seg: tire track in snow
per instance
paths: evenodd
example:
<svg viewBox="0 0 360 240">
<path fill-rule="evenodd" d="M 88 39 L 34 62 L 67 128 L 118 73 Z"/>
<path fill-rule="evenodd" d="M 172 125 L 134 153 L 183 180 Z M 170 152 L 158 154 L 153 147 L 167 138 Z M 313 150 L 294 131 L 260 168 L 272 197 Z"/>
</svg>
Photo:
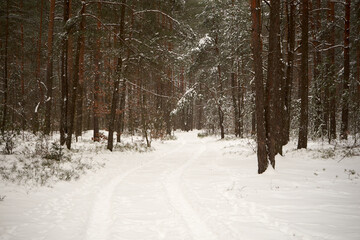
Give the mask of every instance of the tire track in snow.
<svg viewBox="0 0 360 240">
<path fill-rule="evenodd" d="M 218 238 L 212 232 L 196 211 L 192 207 L 185 198 L 180 186 L 181 180 L 183 173 L 206 149 L 206 145 L 204 143 L 200 150 L 188 160 L 184 164 L 174 171 L 169 174 L 166 178 L 164 184 L 171 204 L 174 208 L 182 217 L 186 223 L 191 235 L 194 240 L 214 240 Z"/>
<path fill-rule="evenodd" d="M 109 229 L 112 220 L 111 217 L 111 202 L 113 195 L 113 193 L 117 186 L 126 178 L 137 171 L 151 164 L 156 161 L 165 157 L 179 150 L 183 147 L 186 142 L 182 141 L 180 146 L 176 147 L 174 150 L 167 152 L 156 158 L 145 163 L 140 166 L 133 168 L 122 174 L 112 179 L 97 195 L 93 205 L 88 226 L 86 233 L 86 240 L 104 240 L 108 239 Z"/>
</svg>

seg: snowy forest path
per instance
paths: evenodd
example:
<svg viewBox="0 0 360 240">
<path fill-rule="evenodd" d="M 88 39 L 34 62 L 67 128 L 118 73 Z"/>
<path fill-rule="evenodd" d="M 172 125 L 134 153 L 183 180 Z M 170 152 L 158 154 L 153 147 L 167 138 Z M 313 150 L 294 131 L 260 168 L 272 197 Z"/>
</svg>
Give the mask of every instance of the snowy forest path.
<svg viewBox="0 0 360 240">
<path fill-rule="evenodd" d="M 223 240 L 272 239 L 276 240 L 343 239 L 344 234 L 351 240 L 358 239 L 359 207 L 358 175 L 350 176 L 344 174 L 344 169 L 358 169 L 358 158 L 348 159 L 344 162 L 325 160 L 328 167 L 324 168 L 324 161 L 309 157 L 305 160 L 310 164 L 304 165 L 303 152 L 288 150 L 289 158 L 284 158 L 276 171 L 269 171 L 261 175 L 257 174 L 255 156 L 252 146 L 252 142 L 247 139 L 228 138 L 221 140 L 215 137 L 198 138 L 196 132 L 176 132 L 177 139 L 165 142 L 156 141 L 152 144 L 156 150 L 143 153 L 129 152 L 88 151 L 84 158 L 93 158 L 94 162 L 106 163 L 105 167 L 85 175 L 77 181 L 59 182 L 52 188 L 37 188 L 28 193 L 26 188 L 10 186 L 6 192 L 7 198 L 0 203 L 0 240 L 21 240 L 19 239 L 50 240 L 137 240 L 141 239 L 152 240 Z M 344 229 L 338 233 L 337 225 Z"/>
<path fill-rule="evenodd" d="M 154 239 L 174 239 L 175 236 L 179 236 L 179 239 L 192 239 L 196 240 L 207 239 L 216 239 L 215 235 L 211 233 L 210 229 L 189 203 L 183 193 L 182 184 L 182 175 L 199 157 L 206 149 L 206 144 L 196 138 L 191 138 L 179 139 L 173 148 L 168 148 L 164 151 L 160 151 L 158 156 L 148 160 L 145 164 L 140 165 L 114 177 L 108 182 L 104 186 L 95 197 L 87 227 L 86 236 L 86 240 L 105 239 L 114 239 L 124 237 L 127 239 L 139 239 L 140 236 L 153 236 Z"/>
</svg>

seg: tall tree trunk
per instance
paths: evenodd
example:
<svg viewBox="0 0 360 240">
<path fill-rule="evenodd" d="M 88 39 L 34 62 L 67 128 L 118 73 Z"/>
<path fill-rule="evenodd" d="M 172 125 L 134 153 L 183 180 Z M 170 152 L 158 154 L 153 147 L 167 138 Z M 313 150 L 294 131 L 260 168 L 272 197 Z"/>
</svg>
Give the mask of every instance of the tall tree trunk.
<svg viewBox="0 0 360 240">
<path fill-rule="evenodd" d="M 84 91 L 84 80 L 85 64 L 84 60 L 85 48 L 85 37 L 84 33 L 85 29 L 85 18 L 82 19 L 82 23 L 80 26 L 80 41 L 81 41 L 79 54 L 79 75 L 78 73 L 79 79 L 78 84 L 77 95 L 78 93 L 76 107 L 77 107 L 76 112 L 76 133 L 75 131 L 76 136 L 76 140 L 77 142 L 79 136 L 82 136 L 83 124 L 83 113 Z M 84 8 L 84 13 L 85 11 L 85 6 Z M 85 5 L 85 0 L 84 3 Z"/>
<path fill-rule="evenodd" d="M 60 144 L 63 145 L 65 144 L 67 131 L 67 121 L 68 115 L 67 117 L 68 107 L 68 97 L 69 99 L 68 92 L 68 47 L 69 49 L 68 38 L 69 32 L 67 29 L 66 34 L 66 35 L 62 41 L 61 70 L 61 107 L 60 130 Z M 63 22 L 64 26 L 69 18 L 70 10 L 70 0 L 64 0 L 63 6 L 64 8 Z"/>
<path fill-rule="evenodd" d="M 287 52 L 288 52 L 287 65 L 285 79 L 285 87 L 284 89 L 285 93 L 284 100 L 285 114 L 285 118 L 284 143 L 289 142 L 290 136 L 291 114 L 291 110 L 292 88 L 293 83 L 294 63 L 295 37 L 295 14 L 296 8 L 294 0 L 287 0 L 286 8 L 290 7 L 290 11 L 288 11 L 288 21 L 287 19 L 288 24 L 287 43 L 288 47 Z"/>
<path fill-rule="evenodd" d="M 343 83 L 342 106 L 342 115 L 341 134 L 341 138 L 343 139 L 347 139 L 349 128 L 348 130 L 349 102 L 349 95 L 350 97 L 349 90 L 350 68 L 350 16 L 351 0 L 346 0 L 345 7 L 345 16 L 344 39 L 344 78 Z"/>
<path fill-rule="evenodd" d="M 1 130 L 1 134 L 3 135 L 5 131 L 7 122 L 8 93 L 8 48 L 9 28 L 9 11 L 10 5 L 9 0 L 7 0 L 6 3 L 6 17 L 5 36 L 5 41 L 4 66 L 4 85 L 3 89 L 4 94 L 3 107 L 3 112 Z"/>
<path fill-rule="evenodd" d="M 316 114 L 314 122 L 314 131 L 317 136 L 322 136 L 323 134 L 322 128 L 325 124 L 323 121 L 322 98 L 321 93 L 322 95 L 322 71 L 323 73 L 322 66 L 322 59 L 321 52 L 319 48 L 321 46 L 319 37 L 321 30 L 321 18 L 320 14 L 321 8 L 321 0 L 313 0 L 317 4 L 309 12 L 313 12 L 312 17 L 312 27 L 313 43 L 314 49 L 313 54 L 314 68 L 313 72 L 314 92 L 315 90 L 314 97 L 314 102 L 315 106 Z"/>
<path fill-rule="evenodd" d="M 100 105 L 100 77 L 101 73 L 100 71 L 101 65 L 100 61 L 101 57 L 101 40 L 99 36 L 96 41 L 95 63 L 95 70 L 94 89 L 94 93 L 93 114 L 93 121 L 94 127 L 93 140 L 95 141 L 99 141 L 99 127 Z M 100 1 L 97 5 L 98 9 L 98 19 L 101 19 L 101 5 Z M 101 22 L 97 20 L 97 31 L 100 32 L 101 30 Z"/>
<path fill-rule="evenodd" d="M 36 95 L 37 100 L 35 103 L 33 117 L 32 121 L 33 125 L 33 133 L 35 133 L 39 131 L 39 113 L 41 105 L 43 101 L 44 93 L 41 81 L 40 73 L 41 67 L 41 57 L 42 37 L 42 28 L 43 14 L 44 0 L 41 0 L 40 9 L 40 18 L 39 31 L 37 45 L 36 69 L 35 74 L 35 79 L 36 79 L 39 91 L 39 94 Z"/>
<path fill-rule="evenodd" d="M 260 174 L 266 171 L 268 164 L 266 149 L 266 134 L 265 127 L 264 104 L 264 97 L 262 61 L 262 51 L 261 28 L 261 13 L 260 0 L 251 0 L 252 29 L 252 39 L 251 37 L 252 52 L 254 60 L 255 84 L 256 95 L 255 98 L 256 115 L 257 131 L 257 147 L 258 169 L 258 173 Z"/>
<path fill-rule="evenodd" d="M 303 148 L 307 148 L 308 128 L 308 90 L 309 92 L 308 85 L 309 82 L 308 77 L 308 24 L 309 16 L 308 5 L 308 0 L 302 0 L 302 16 L 301 27 L 302 31 L 301 40 L 302 43 L 301 48 L 301 81 L 300 85 L 301 107 L 300 113 L 299 134 L 298 144 L 297 148 L 299 149 Z"/>
<path fill-rule="evenodd" d="M 281 118 L 279 115 L 279 102 L 280 74 L 280 0 L 272 0 L 270 7 L 270 20 L 269 43 L 268 66 L 266 88 L 266 93 L 267 103 L 265 107 L 266 111 L 266 127 L 268 142 L 267 141 L 269 159 L 272 166 L 275 167 L 275 156 L 277 153 L 277 146 L 280 142 L 280 127 L 279 122 Z"/>
<path fill-rule="evenodd" d="M 358 20 L 357 23 L 357 28 L 356 51 L 356 73 L 355 77 L 356 81 L 356 85 L 357 89 L 355 90 L 356 98 L 356 111 L 355 132 L 355 136 L 358 134 L 360 127 L 359 129 L 360 117 L 360 23 Z M 356 13 L 357 19 L 360 19 L 360 1 L 358 1 L 355 6 Z M 355 137 L 355 142 L 357 138 Z"/>
<path fill-rule="evenodd" d="M 120 81 L 123 77 L 122 70 L 123 72 L 122 61 L 122 57 L 120 54 L 117 61 L 118 61 L 116 71 L 116 78 L 114 84 L 113 94 L 112 99 L 110 117 L 109 125 L 108 142 L 107 147 L 111 152 L 113 149 L 113 135 L 115 124 L 115 120 L 117 107 L 119 96 L 119 89 Z M 120 24 L 120 30 L 119 34 L 120 40 L 120 50 L 122 46 L 124 39 L 123 39 L 125 20 L 125 8 L 126 0 L 122 0 L 121 3 L 122 3 L 120 13 L 121 11 Z"/>
<path fill-rule="evenodd" d="M 85 11 L 85 3 L 83 0 L 82 5 L 82 7 L 80 13 L 80 26 L 79 28 L 80 34 L 77 41 L 77 46 L 75 60 L 75 65 L 73 71 L 73 76 L 72 91 L 71 95 L 72 95 L 70 108 L 69 111 L 69 120 L 68 133 L 67 140 L 66 144 L 68 149 L 71 149 L 72 137 L 74 131 L 76 106 L 77 96 L 77 91 L 79 82 L 80 68 L 80 51 L 83 46 L 81 45 L 85 43 L 80 39 L 82 38 L 82 34 L 84 34 L 84 23 L 85 19 L 84 15 Z"/>
<path fill-rule="evenodd" d="M 25 106 L 25 80 L 24 61 L 24 54 L 22 54 L 21 57 L 21 115 L 22 121 L 21 121 L 22 129 L 24 132 L 26 125 Z M 24 45 L 24 25 L 22 20 L 20 28 L 21 32 L 21 49 L 23 53 L 25 52 Z M 23 2 L 23 0 L 21 0 L 20 5 L 21 12 L 22 11 L 24 11 Z"/>
<path fill-rule="evenodd" d="M 49 21 L 48 33 L 47 48 L 48 46 L 47 53 L 47 60 L 46 81 L 47 92 L 46 103 L 45 124 L 44 133 L 49 136 L 51 129 L 51 110 L 53 99 L 52 100 L 53 76 L 53 41 L 54 29 L 55 7 L 55 0 L 51 0 L 50 4 Z"/>
<path fill-rule="evenodd" d="M 330 119 L 329 134 L 329 141 L 336 138 L 336 95 L 335 72 L 335 47 L 334 49 L 335 43 L 335 2 L 328 0 L 328 21 L 330 25 L 329 36 L 330 43 L 329 45 L 330 49 L 328 55 L 328 64 L 329 64 L 327 72 L 328 72 L 328 78 L 327 76 L 328 81 L 329 103 L 329 115 Z"/>
</svg>

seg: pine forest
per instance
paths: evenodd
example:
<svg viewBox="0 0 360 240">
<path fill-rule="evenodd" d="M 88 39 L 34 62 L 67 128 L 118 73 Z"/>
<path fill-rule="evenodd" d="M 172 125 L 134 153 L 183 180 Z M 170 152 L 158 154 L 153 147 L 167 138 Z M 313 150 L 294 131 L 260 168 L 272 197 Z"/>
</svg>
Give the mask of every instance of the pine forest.
<svg viewBox="0 0 360 240">
<path fill-rule="evenodd" d="M 94 201 L 86 235 L 75 239 L 124 239 L 107 229 L 111 228 L 105 216 L 116 224 L 117 208 L 111 208 L 122 181 L 130 183 L 146 177 L 146 173 L 154 173 L 148 179 L 160 181 L 167 193 L 167 201 L 178 213 L 188 230 L 166 227 L 180 232 L 160 232 L 158 237 L 143 232 L 126 239 L 265 239 L 262 235 L 250 237 L 235 231 L 229 222 L 222 225 L 215 220 L 206 220 L 211 208 L 200 196 L 214 180 L 229 175 L 227 191 L 237 187 L 242 199 L 246 199 L 248 189 L 258 189 L 252 180 L 275 185 L 270 179 L 278 177 L 284 184 L 294 181 L 294 186 L 333 171 L 330 179 L 340 179 L 344 174 L 348 185 L 353 214 L 346 219 L 352 224 L 339 225 L 344 238 L 331 232 L 331 224 L 322 232 L 315 227 L 299 226 L 269 211 L 265 217 L 259 213 L 267 210 L 250 204 L 233 203 L 229 209 L 236 205 L 270 228 L 277 226 L 286 237 L 272 237 L 278 239 L 355 239 L 360 233 L 354 226 L 360 223 L 359 194 L 353 191 L 360 182 L 360 15 L 360 0 L 0 0 L 0 180 L 7 184 L 15 183 L 23 186 L 34 180 L 37 185 L 47 185 L 51 179 L 71 181 L 96 168 L 100 179 L 97 183 L 108 202 Z M 0 219 L 0 238 L 8 239 L 22 239 L 22 232 L 11 238 L 11 224 Z M 7 213 L 2 207 L 12 195 L 0 187 L 0 215 Z M 133 197 L 129 209 L 146 206 Z M 249 185 L 238 183 L 250 172 L 255 172 L 246 180 Z M 207 186 L 199 177 L 207 175 Z M 228 197 L 219 193 L 218 202 Z M 124 172 L 127 166 L 130 172 L 116 173 L 116 168 Z M 186 190 L 186 181 L 194 190 Z M 300 177 L 295 181 L 291 173 Z M 344 211 L 345 206 L 341 205 L 339 212 Z M 253 201 L 261 199 L 257 194 Z M 279 203 L 276 195 L 273 203 Z M 135 190 L 142 184 L 132 186 Z M 99 232 L 94 229 L 101 224 Z M 313 186 L 322 183 L 314 181 Z"/>
</svg>

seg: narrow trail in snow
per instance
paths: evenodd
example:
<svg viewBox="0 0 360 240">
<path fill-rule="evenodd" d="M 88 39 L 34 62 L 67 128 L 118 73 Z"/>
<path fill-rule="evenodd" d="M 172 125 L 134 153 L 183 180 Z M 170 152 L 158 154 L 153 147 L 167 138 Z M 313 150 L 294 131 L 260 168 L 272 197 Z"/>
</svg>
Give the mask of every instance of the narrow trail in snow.
<svg viewBox="0 0 360 240">
<path fill-rule="evenodd" d="M 151 160 L 144 164 L 129 170 L 122 174 L 117 176 L 110 181 L 97 195 L 93 205 L 91 215 L 88 223 L 88 227 L 86 233 L 86 240 L 104 240 L 108 239 L 110 226 L 112 221 L 111 216 L 111 210 L 112 202 L 114 191 L 119 184 L 126 178 L 137 171 L 150 165 L 154 162 L 167 156 L 177 151 L 182 148 L 185 142 L 181 142 L 181 144 L 176 148 L 168 152 L 166 152 L 157 158 Z"/>
<path fill-rule="evenodd" d="M 182 176 L 185 170 L 195 162 L 199 157 L 206 149 L 206 145 L 202 144 L 200 150 L 188 160 L 184 164 L 174 171 L 169 174 L 166 179 L 164 184 L 166 188 L 171 204 L 182 217 L 185 221 L 189 229 L 194 240 L 198 240 L 205 239 L 209 240 L 216 239 L 216 237 L 209 228 L 199 215 L 192 207 L 186 199 L 183 193 L 181 188 Z"/>
</svg>

